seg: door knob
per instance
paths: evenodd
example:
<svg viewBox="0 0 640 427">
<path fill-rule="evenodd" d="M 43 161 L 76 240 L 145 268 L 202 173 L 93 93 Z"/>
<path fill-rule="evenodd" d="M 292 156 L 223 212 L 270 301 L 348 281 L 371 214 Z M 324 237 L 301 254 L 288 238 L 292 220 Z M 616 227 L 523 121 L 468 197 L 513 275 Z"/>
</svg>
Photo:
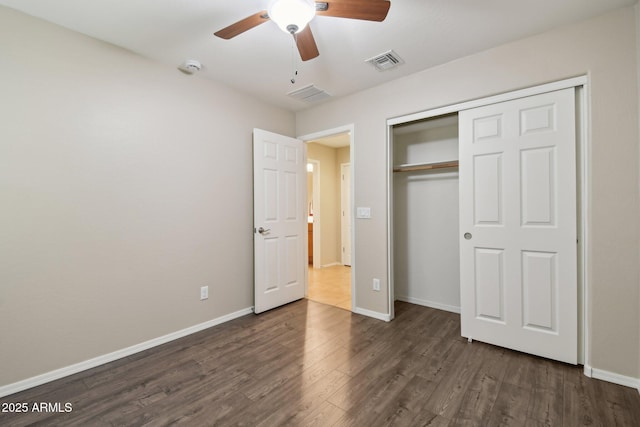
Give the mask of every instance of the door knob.
<svg viewBox="0 0 640 427">
<path fill-rule="evenodd" d="M 270 232 L 270 229 L 265 229 L 262 227 L 261 226 L 258 230 L 259 233 L 262 234 L 266 234 Z"/>
<path fill-rule="evenodd" d="M 464 237 L 466 240 L 470 240 L 472 238 L 472 234 L 468 232 L 466 232 L 465 234 L 464 232 Z"/>
</svg>

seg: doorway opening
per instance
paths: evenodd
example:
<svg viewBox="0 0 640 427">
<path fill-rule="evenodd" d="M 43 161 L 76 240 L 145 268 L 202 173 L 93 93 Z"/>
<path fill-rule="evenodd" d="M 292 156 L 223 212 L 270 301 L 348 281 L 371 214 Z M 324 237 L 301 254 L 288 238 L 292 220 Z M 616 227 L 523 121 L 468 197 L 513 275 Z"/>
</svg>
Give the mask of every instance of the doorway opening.
<svg viewBox="0 0 640 427">
<path fill-rule="evenodd" d="M 307 193 L 308 223 L 308 276 L 307 299 L 352 311 L 353 306 L 352 277 L 352 231 L 351 204 L 352 196 L 351 175 L 352 153 L 351 132 L 347 131 L 326 135 L 320 135 L 306 140 L 307 146 Z"/>
</svg>

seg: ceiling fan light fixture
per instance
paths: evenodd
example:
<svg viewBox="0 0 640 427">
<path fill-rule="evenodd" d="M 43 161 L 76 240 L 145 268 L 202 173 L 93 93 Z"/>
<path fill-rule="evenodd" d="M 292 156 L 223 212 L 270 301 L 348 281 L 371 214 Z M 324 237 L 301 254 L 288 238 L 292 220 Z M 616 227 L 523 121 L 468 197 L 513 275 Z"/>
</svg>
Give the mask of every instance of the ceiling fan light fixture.
<svg viewBox="0 0 640 427">
<path fill-rule="evenodd" d="M 315 2 L 312 0 L 273 0 L 268 9 L 269 18 L 277 24 L 282 31 L 293 34 L 302 31 L 315 15 Z"/>
</svg>

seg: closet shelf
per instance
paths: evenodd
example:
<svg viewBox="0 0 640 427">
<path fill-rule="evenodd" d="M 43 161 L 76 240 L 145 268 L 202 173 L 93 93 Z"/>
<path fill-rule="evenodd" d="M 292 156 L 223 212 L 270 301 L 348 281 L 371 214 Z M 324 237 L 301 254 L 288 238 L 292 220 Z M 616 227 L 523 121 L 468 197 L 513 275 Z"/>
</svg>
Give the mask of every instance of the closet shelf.
<svg viewBox="0 0 640 427">
<path fill-rule="evenodd" d="M 416 171 L 437 169 L 452 168 L 457 168 L 459 163 L 456 159 L 455 161 L 435 162 L 426 163 L 410 164 L 406 164 L 394 166 L 393 172 L 401 172 Z"/>
</svg>

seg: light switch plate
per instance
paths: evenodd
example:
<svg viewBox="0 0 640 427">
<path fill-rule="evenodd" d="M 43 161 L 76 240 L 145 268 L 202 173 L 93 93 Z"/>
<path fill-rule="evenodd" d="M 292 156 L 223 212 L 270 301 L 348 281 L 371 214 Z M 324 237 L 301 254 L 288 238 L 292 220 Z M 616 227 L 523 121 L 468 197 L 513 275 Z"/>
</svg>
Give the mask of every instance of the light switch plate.
<svg viewBox="0 0 640 427">
<path fill-rule="evenodd" d="M 371 218 L 371 208 L 369 207 L 357 207 L 356 214 L 356 218 L 367 219 Z"/>
</svg>

